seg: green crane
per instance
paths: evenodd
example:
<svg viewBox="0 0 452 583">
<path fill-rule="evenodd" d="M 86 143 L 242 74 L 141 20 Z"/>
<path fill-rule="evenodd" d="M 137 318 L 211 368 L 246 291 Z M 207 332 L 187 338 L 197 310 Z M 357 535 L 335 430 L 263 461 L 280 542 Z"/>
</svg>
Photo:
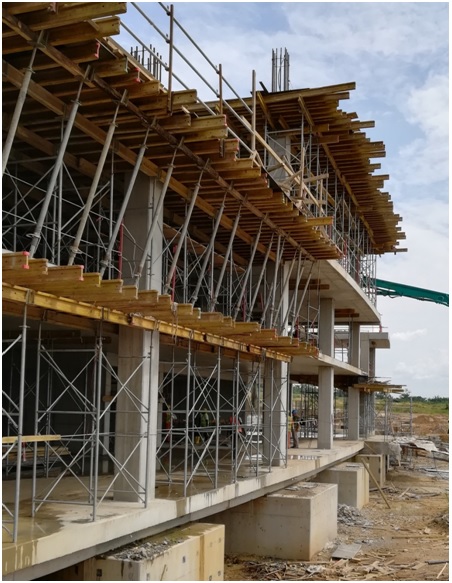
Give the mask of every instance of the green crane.
<svg viewBox="0 0 452 583">
<path fill-rule="evenodd" d="M 379 279 L 375 279 L 376 291 L 377 295 L 393 297 L 408 297 L 423 301 L 428 301 L 444 305 L 449 307 L 449 294 L 402 284 Z"/>
</svg>

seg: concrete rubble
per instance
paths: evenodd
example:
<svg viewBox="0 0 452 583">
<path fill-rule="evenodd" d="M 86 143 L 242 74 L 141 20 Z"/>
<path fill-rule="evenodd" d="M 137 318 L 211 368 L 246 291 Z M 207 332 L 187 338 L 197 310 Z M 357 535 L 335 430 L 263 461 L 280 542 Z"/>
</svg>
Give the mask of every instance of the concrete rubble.
<svg viewBox="0 0 452 583">
<path fill-rule="evenodd" d="M 338 504 L 338 516 L 337 514 L 338 522 L 340 523 L 352 526 L 360 525 L 361 526 L 370 526 L 373 524 L 364 518 L 358 509 L 344 504 Z"/>
<path fill-rule="evenodd" d="M 184 539 L 165 539 L 158 542 L 152 542 L 148 541 L 138 545 L 133 545 L 123 548 L 119 552 L 107 555 L 108 557 L 112 557 L 116 559 L 135 561 L 140 561 L 144 559 L 151 559 L 167 551 L 170 547 L 183 541 Z"/>
</svg>

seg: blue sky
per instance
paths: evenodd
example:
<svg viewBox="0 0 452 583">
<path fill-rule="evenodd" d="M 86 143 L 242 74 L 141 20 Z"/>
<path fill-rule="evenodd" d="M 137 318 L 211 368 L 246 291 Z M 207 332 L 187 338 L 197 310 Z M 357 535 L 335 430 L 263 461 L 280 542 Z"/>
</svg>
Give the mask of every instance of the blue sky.
<svg viewBox="0 0 452 583">
<path fill-rule="evenodd" d="M 174 2 L 175 16 L 214 64 L 222 64 L 223 74 L 240 95 L 250 95 L 251 71 L 256 70 L 257 79 L 271 89 L 271 49 L 287 48 L 290 55 L 290 89 L 312 87 L 355 81 L 357 86 L 350 99 L 340 103 L 343 110 L 356 111 L 360 120 L 375 120 L 376 128 L 365 131 L 372 140 L 385 142 L 387 157 L 374 160 L 382 163 L 381 173 L 391 177 L 384 187 L 392 196 L 396 212 L 403 217 L 402 227 L 408 238 L 400 245 L 408 248 L 408 253 L 384 256 L 378 260 L 378 278 L 447 292 L 449 279 L 449 192 L 448 111 L 449 3 L 321 2 L 197 2 Z M 377 376 L 406 386 L 413 396 L 448 396 L 448 350 L 449 312 L 445 306 L 403 298 L 393 299 L 380 297 L 377 306 L 382 316 L 382 325 L 390 333 L 391 349 L 377 352 Z M 128 13 L 122 17 L 142 39 L 157 46 L 163 56 L 167 56 L 168 46 L 128 3 Z M 184 38 L 177 32 L 176 45 L 213 86 L 217 86 L 217 75 Z M 213 99 L 213 95 L 178 58 L 174 67 L 189 87 L 196 88 L 203 99 Z M 168 20 L 156 2 L 143 2 L 139 5 L 153 19 L 159 19 L 166 33 L 168 29 Z"/>
</svg>

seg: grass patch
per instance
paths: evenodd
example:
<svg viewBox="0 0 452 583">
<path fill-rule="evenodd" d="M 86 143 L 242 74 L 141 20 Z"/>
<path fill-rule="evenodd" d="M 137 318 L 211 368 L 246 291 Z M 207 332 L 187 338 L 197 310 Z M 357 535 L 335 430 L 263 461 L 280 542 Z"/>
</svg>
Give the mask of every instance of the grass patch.
<svg viewBox="0 0 452 583">
<path fill-rule="evenodd" d="M 433 415 L 440 414 L 447 415 L 449 412 L 448 402 L 440 402 L 427 400 L 425 401 L 413 401 L 411 410 L 409 400 L 398 401 L 394 400 L 391 405 L 391 411 L 394 413 L 410 413 L 410 409 L 413 414 L 418 414 Z M 375 403 L 377 412 L 384 411 L 385 407 L 385 403 L 384 399 L 377 399 Z"/>
</svg>

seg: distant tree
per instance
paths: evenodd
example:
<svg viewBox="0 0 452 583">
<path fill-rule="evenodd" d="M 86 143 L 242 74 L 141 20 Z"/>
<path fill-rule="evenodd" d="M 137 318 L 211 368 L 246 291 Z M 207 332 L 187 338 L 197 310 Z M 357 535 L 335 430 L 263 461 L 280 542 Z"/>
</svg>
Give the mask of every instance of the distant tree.
<svg viewBox="0 0 452 583">
<path fill-rule="evenodd" d="M 404 389 L 403 393 L 397 394 L 397 396 L 393 399 L 400 401 L 408 401 L 410 398 L 411 397 L 410 392 L 408 389 Z"/>
</svg>

